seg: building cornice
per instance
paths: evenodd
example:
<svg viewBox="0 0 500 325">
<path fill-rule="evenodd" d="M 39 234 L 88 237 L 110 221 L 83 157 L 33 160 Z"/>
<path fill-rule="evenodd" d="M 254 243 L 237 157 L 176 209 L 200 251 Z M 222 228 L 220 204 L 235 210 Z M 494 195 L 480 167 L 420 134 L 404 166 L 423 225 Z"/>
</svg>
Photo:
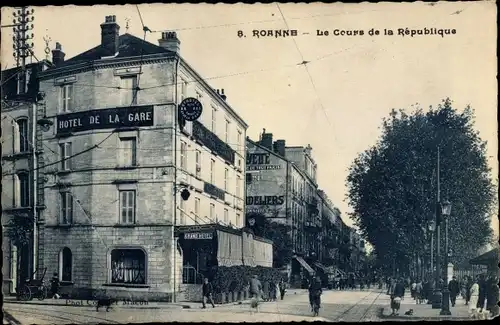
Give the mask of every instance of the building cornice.
<svg viewBox="0 0 500 325">
<path fill-rule="evenodd" d="M 72 74 L 76 74 L 103 69 L 126 67 L 129 66 L 151 64 L 168 62 L 174 60 L 176 56 L 169 53 L 161 53 L 159 54 L 149 55 L 121 58 L 104 59 L 91 61 L 72 64 L 58 68 L 50 69 L 40 73 L 39 78 L 40 80 L 44 80 L 56 78 Z"/>
<path fill-rule="evenodd" d="M 247 130 L 248 129 L 248 125 L 235 111 L 225 100 L 221 98 L 211 86 L 196 72 L 194 68 L 193 68 L 181 57 L 179 57 L 181 65 L 181 67 L 185 69 L 189 73 L 193 75 L 197 79 L 196 81 L 204 86 L 205 89 L 209 94 L 218 104 L 226 109 L 230 114 L 234 118 Z"/>
</svg>

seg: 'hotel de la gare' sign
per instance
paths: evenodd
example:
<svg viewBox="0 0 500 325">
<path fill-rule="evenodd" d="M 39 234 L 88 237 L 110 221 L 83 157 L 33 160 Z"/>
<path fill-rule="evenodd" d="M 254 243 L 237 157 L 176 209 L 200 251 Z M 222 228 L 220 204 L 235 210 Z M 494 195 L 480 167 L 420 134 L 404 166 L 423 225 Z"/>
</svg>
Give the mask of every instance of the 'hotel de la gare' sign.
<svg viewBox="0 0 500 325">
<path fill-rule="evenodd" d="M 99 129 L 126 127 L 153 126 L 154 122 L 154 109 L 152 105 L 148 105 L 144 106 L 134 106 L 120 107 L 108 109 L 101 109 L 57 115 L 57 133 L 60 134 Z"/>
</svg>

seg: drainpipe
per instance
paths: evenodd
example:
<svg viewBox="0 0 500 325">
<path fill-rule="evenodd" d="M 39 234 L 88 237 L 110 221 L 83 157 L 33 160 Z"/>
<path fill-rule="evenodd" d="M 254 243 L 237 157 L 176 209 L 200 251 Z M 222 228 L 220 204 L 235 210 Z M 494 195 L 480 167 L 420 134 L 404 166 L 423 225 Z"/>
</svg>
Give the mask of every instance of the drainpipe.
<svg viewBox="0 0 500 325">
<path fill-rule="evenodd" d="M 178 121 L 178 74 L 180 58 L 177 54 L 176 59 L 175 77 L 174 96 L 175 103 L 174 108 L 174 130 L 173 128 L 174 136 L 174 169 L 173 192 L 173 216 L 172 235 L 173 263 L 173 295 L 172 299 L 175 304 L 176 300 L 176 287 L 177 283 L 176 278 L 176 268 L 177 243 L 175 237 L 175 231 L 177 212 L 177 143 Z"/>
</svg>

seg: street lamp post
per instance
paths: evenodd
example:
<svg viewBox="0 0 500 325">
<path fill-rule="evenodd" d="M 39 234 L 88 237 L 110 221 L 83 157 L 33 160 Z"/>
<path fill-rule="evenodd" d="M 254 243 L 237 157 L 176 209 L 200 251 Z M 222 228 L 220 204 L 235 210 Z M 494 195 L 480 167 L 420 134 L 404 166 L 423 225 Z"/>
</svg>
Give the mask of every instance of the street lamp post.
<svg viewBox="0 0 500 325">
<path fill-rule="evenodd" d="M 443 289 L 442 295 L 443 299 L 442 303 L 442 307 L 440 315 L 451 315 L 450 306 L 450 293 L 448 289 L 448 253 L 449 249 L 448 240 L 448 218 L 451 213 L 451 204 L 447 199 L 442 205 L 442 216 L 444 220 L 445 228 L 445 276 L 444 274 L 445 280 L 445 285 Z"/>
<path fill-rule="evenodd" d="M 431 283 L 432 285 L 432 280 L 434 273 L 434 233 L 436 229 L 436 225 L 435 220 L 431 220 L 428 225 L 428 229 L 430 234 L 430 271 L 429 273 L 431 277 Z M 428 299 L 428 304 L 432 304 L 433 299 Z M 431 288 L 434 289 L 434 288 L 431 284 Z"/>
<path fill-rule="evenodd" d="M 440 309 L 442 304 L 442 294 L 440 286 L 441 273 L 440 238 L 440 223 L 441 213 L 440 209 L 441 205 L 440 198 L 440 148 L 438 145 L 437 152 L 437 205 L 435 210 L 436 230 L 436 264 L 435 283 L 435 287 L 433 292 L 433 296 L 432 309 Z"/>
</svg>

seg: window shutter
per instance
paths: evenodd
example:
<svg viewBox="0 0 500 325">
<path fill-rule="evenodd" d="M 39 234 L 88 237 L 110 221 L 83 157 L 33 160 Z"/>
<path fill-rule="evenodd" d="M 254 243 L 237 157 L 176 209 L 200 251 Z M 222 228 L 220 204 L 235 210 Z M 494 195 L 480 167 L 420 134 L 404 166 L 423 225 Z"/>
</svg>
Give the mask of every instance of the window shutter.
<svg viewBox="0 0 500 325">
<path fill-rule="evenodd" d="M 20 151 L 20 141 L 19 126 L 17 122 L 16 121 L 12 121 L 12 127 L 13 149 L 13 153 L 19 153 Z"/>
<path fill-rule="evenodd" d="M 10 176 L 5 176 L 2 180 L 2 197 L 1 195 L 2 203 L 2 208 L 10 208 L 15 207 L 16 203 L 15 198 L 15 179 L 16 175 L 8 175 Z"/>
<path fill-rule="evenodd" d="M 18 175 L 13 175 L 14 187 L 14 193 L 13 197 L 14 201 L 13 205 L 14 207 L 18 207 L 20 206 L 21 198 L 21 190 L 20 181 Z"/>
</svg>

